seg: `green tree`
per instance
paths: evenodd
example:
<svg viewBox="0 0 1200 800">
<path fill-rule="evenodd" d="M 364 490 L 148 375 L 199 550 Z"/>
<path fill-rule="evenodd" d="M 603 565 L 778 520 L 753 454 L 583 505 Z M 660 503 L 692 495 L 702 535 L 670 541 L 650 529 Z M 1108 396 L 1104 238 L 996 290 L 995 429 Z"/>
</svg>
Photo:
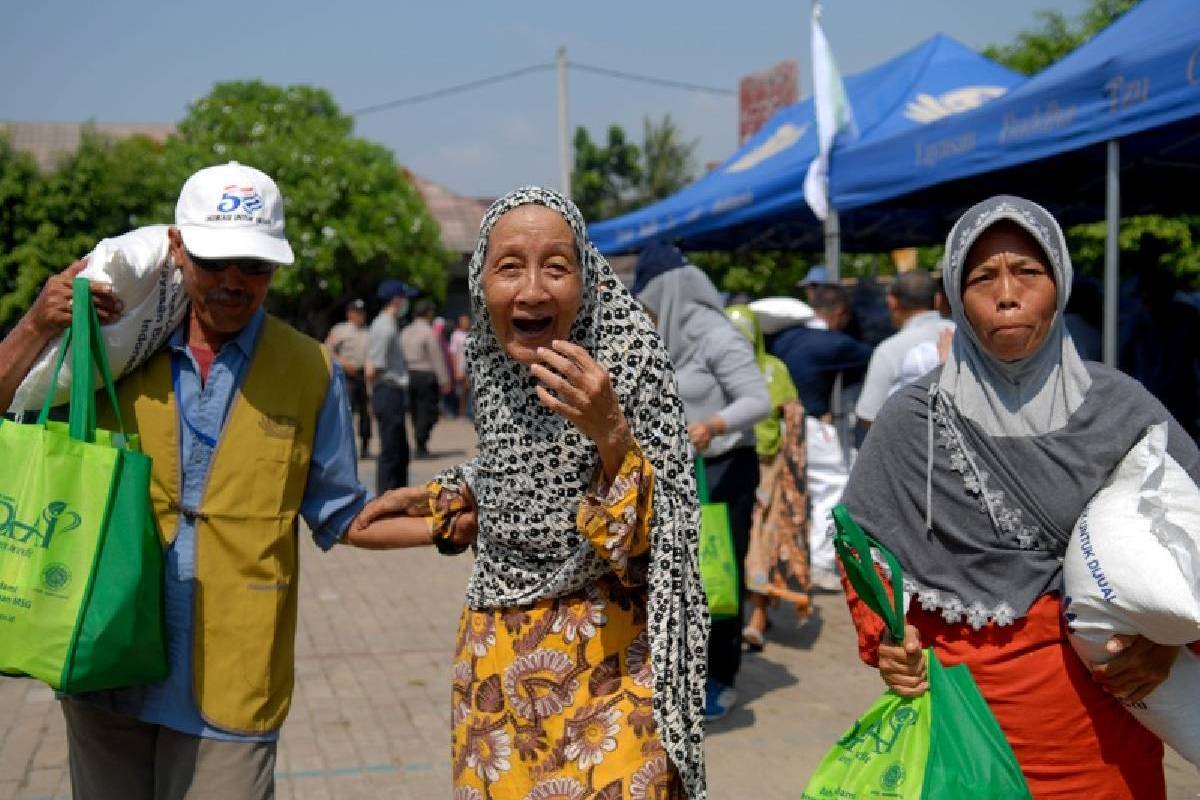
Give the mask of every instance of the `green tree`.
<svg viewBox="0 0 1200 800">
<path fill-rule="evenodd" d="M 572 198 L 588 222 L 616 216 L 634 207 L 637 190 L 642 178 L 639 147 L 627 140 L 624 130 L 619 125 L 610 125 L 607 134 L 607 142 L 603 146 L 593 142 L 586 129 L 581 126 L 576 129 L 573 145 L 574 153 L 574 165 L 571 178 Z"/>
<path fill-rule="evenodd" d="M 21 191 L 13 222 L 1 223 L 13 233 L 0 232 L 0 314 L 0 325 L 12 324 L 32 302 L 46 278 L 88 252 L 98 240 L 151 222 L 170 221 L 158 213 L 158 199 L 171 183 L 163 168 L 163 146 L 148 138 L 137 136 L 112 142 L 85 125 L 78 150 L 62 160 L 51 174 L 42 177 L 30 172 L 31 163 L 10 153 L 7 159 L 0 152 L 0 162 L 11 165 L 0 169 L 28 182 Z"/>
<path fill-rule="evenodd" d="M 988 57 L 1022 74 L 1032 75 L 1053 64 L 1085 42 L 1135 5 L 1139 0 L 1090 0 L 1090 4 L 1074 24 L 1058 10 L 1039 11 L 1036 15 L 1040 23 L 1037 28 L 1020 32 L 1013 43 L 988 46 L 983 52 Z"/>
<path fill-rule="evenodd" d="M 444 294 L 449 257 L 440 246 L 440 232 L 416 191 L 401 172 L 386 148 L 352 136 L 352 119 L 342 113 L 327 91 L 305 86 L 284 87 L 249 81 L 217 84 L 209 94 L 192 105 L 166 147 L 176 175 L 186 175 L 210 164 L 234 160 L 259 168 L 275 179 L 285 199 L 288 236 L 296 255 L 295 266 L 277 271 L 270 298 L 272 309 L 309 331 L 321 332 L 347 297 L 369 294 L 383 276 L 397 276 L 440 299 Z"/>
<path fill-rule="evenodd" d="M 683 141 L 680 130 L 668 113 L 657 125 L 647 116 L 643 122 L 642 166 L 639 195 L 641 203 L 648 204 L 672 195 L 690 183 L 694 177 L 694 152 L 698 144 L 698 139 L 687 142 Z"/>
<path fill-rule="evenodd" d="M 304 86 L 280 87 L 254 81 L 217 84 L 210 94 L 195 102 L 165 145 L 140 136 L 113 142 L 85 128 L 80 148 L 46 176 L 38 176 L 30 161 L 0 144 L 0 325 L 11 324 L 31 303 L 45 279 L 91 249 L 98 240 L 142 225 L 172 221 L 179 189 L 190 174 L 206 166 L 235 160 L 260 168 L 276 180 L 285 199 L 288 235 L 297 263 L 276 273 L 268 301 L 272 310 L 308 331 L 321 334 L 347 297 L 370 294 L 380 279 L 393 274 L 441 299 L 444 294 L 449 257 L 440 246 L 440 232 L 417 193 L 385 148 L 352 136 L 352 120 L 341 112 L 326 91 Z"/>
</svg>

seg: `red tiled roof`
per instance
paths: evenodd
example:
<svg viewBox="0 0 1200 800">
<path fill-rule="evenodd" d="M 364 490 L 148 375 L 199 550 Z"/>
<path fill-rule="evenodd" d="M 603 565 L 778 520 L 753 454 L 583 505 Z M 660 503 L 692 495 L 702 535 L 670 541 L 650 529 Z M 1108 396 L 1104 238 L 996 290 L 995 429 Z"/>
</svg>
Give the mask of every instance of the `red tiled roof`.
<svg viewBox="0 0 1200 800">
<path fill-rule="evenodd" d="M 7 133 L 10 143 L 15 150 L 31 154 L 43 170 L 51 169 L 62 156 L 72 153 L 78 148 L 84 123 L 66 122 L 10 122 L 0 121 L 0 128 Z M 90 123 L 101 136 L 117 139 L 137 135 L 144 135 L 162 143 L 173 130 L 175 126 L 161 123 L 97 123 Z"/>
<path fill-rule="evenodd" d="M 473 252 L 478 238 L 479 226 L 490 204 L 485 200 L 457 195 L 445 187 L 402 168 L 422 197 L 429 211 L 440 226 L 443 246 L 449 251 L 468 254 Z"/>
</svg>

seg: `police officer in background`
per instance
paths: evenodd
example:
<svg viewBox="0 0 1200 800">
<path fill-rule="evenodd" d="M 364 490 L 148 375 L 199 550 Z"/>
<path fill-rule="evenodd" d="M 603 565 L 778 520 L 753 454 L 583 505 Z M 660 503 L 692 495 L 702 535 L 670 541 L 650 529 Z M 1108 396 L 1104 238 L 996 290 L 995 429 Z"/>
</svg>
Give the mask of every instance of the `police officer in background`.
<svg viewBox="0 0 1200 800">
<path fill-rule="evenodd" d="M 372 426 L 364 368 L 369 340 L 369 328 L 366 321 L 366 307 L 363 299 L 354 299 L 346 306 L 346 320 L 333 326 L 326 337 L 325 343 L 342 368 L 346 378 L 352 411 L 358 415 L 358 430 L 361 444 L 359 456 L 368 457 Z"/>
</svg>

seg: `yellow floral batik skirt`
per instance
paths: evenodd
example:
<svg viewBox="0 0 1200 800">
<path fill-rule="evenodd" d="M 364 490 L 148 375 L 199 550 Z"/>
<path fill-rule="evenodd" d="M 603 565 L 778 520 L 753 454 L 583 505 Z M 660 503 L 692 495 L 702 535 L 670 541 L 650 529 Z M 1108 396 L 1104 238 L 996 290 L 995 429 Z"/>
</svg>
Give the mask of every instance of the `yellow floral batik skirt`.
<svg viewBox="0 0 1200 800">
<path fill-rule="evenodd" d="M 466 608 L 460 622 L 453 675 L 451 716 L 454 800 L 668 800 L 684 797 L 676 774 L 660 742 L 653 719 L 651 658 L 645 619 L 645 587 L 625 587 L 615 576 L 607 577 L 579 593 L 521 608 L 482 611 Z"/>
</svg>

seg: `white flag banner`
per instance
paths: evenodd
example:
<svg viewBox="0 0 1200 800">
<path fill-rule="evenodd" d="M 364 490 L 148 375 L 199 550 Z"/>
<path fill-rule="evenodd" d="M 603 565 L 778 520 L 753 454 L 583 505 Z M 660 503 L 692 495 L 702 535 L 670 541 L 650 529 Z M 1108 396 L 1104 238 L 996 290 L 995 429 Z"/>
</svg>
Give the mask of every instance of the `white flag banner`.
<svg viewBox="0 0 1200 800">
<path fill-rule="evenodd" d="M 853 138 L 858 136 L 852 110 L 846 94 L 845 88 L 820 22 L 821 4 L 814 2 L 811 23 L 811 43 L 814 107 L 818 130 L 819 153 L 810 164 L 806 175 L 804 188 L 806 201 L 816 216 L 823 221 L 828 216 L 828 197 L 827 186 L 829 157 L 837 134 L 845 128 Z"/>
</svg>

